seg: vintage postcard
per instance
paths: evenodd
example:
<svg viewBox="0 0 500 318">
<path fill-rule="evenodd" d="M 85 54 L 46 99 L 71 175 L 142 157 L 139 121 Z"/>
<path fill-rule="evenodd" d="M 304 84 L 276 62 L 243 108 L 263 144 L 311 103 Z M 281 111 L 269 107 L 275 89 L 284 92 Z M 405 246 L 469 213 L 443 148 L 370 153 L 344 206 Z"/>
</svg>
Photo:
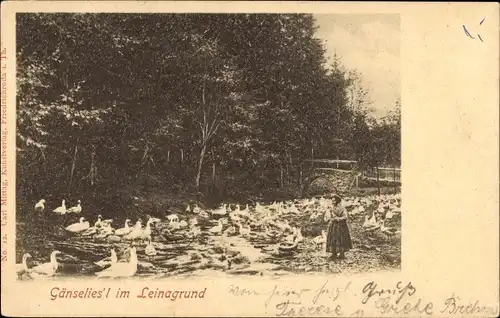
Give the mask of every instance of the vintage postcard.
<svg viewBox="0 0 500 318">
<path fill-rule="evenodd" d="M 6 1 L 1 6 L 1 276 L 2 315 L 50 317 L 93 316 L 168 317 L 172 316 L 401 317 L 495 317 L 499 315 L 499 4 L 298 2 Z"/>
</svg>

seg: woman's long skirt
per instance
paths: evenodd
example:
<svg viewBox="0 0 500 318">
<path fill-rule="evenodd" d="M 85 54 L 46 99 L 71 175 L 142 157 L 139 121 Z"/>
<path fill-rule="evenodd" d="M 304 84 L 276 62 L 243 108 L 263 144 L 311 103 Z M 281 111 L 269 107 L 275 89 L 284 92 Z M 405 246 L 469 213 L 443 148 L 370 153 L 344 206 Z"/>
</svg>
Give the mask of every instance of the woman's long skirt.
<svg viewBox="0 0 500 318">
<path fill-rule="evenodd" d="M 326 247 L 326 251 L 334 254 L 341 253 L 341 254 L 347 251 L 353 247 L 348 226 L 346 220 L 342 220 L 338 221 L 330 221 L 328 228 Z"/>
</svg>

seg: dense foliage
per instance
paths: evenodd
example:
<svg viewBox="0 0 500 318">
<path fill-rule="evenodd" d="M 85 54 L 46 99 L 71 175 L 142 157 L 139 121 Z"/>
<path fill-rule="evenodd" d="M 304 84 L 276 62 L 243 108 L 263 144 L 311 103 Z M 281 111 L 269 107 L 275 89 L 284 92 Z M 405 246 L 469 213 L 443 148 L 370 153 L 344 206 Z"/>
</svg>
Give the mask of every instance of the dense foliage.
<svg viewBox="0 0 500 318">
<path fill-rule="evenodd" d="M 359 74 L 343 69 L 340 58 L 328 62 L 321 41 L 315 37 L 315 20 L 310 14 L 275 15 L 257 14 L 30 14 L 17 15 L 18 129 L 17 152 L 18 198 L 35 199 L 55 193 L 59 196 L 80 192 L 104 193 L 146 180 L 168 188 L 199 188 L 212 182 L 212 173 L 219 178 L 218 187 L 255 187 L 279 185 L 280 170 L 293 177 L 304 158 L 335 158 L 357 160 L 364 166 L 398 164 L 400 159 L 400 106 L 395 104 L 397 112 L 383 120 L 375 120 L 368 115 L 369 99 L 359 80 Z"/>
</svg>

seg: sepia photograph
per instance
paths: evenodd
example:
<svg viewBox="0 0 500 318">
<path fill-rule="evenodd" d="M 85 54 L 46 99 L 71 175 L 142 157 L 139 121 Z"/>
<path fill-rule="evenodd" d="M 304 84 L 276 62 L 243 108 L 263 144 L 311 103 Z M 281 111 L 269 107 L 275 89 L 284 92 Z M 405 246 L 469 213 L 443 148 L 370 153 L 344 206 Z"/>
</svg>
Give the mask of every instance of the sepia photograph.
<svg viewBox="0 0 500 318">
<path fill-rule="evenodd" d="M 1 2 L 0 84 L 1 186 L 1 315 L 9 317 L 203 317 L 498 317 L 499 308 L 499 147 L 499 28 L 498 3 L 323 2 L 319 1 L 7 1 Z"/>
<path fill-rule="evenodd" d="M 174 276 L 197 277 L 226 275 L 261 276 L 286 276 L 313 273 L 340 275 L 400 270 L 402 230 L 401 171 L 400 14 L 297 14 L 99 13 L 16 13 L 16 123 L 16 274 L 18 280 L 34 280 L 55 277 L 111 278 L 139 276 L 157 279 Z"/>
</svg>

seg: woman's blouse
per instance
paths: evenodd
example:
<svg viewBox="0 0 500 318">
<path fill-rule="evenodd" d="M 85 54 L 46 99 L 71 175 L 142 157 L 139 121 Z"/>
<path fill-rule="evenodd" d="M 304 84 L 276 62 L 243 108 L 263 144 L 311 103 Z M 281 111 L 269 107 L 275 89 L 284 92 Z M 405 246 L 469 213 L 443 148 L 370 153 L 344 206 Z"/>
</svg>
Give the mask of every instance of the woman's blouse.
<svg viewBox="0 0 500 318">
<path fill-rule="evenodd" d="M 347 219 L 347 213 L 344 207 L 339 204 L 339 205 L 333 207 L 333 214 L 334 220 L 343 220 Z"/>
</svg>

